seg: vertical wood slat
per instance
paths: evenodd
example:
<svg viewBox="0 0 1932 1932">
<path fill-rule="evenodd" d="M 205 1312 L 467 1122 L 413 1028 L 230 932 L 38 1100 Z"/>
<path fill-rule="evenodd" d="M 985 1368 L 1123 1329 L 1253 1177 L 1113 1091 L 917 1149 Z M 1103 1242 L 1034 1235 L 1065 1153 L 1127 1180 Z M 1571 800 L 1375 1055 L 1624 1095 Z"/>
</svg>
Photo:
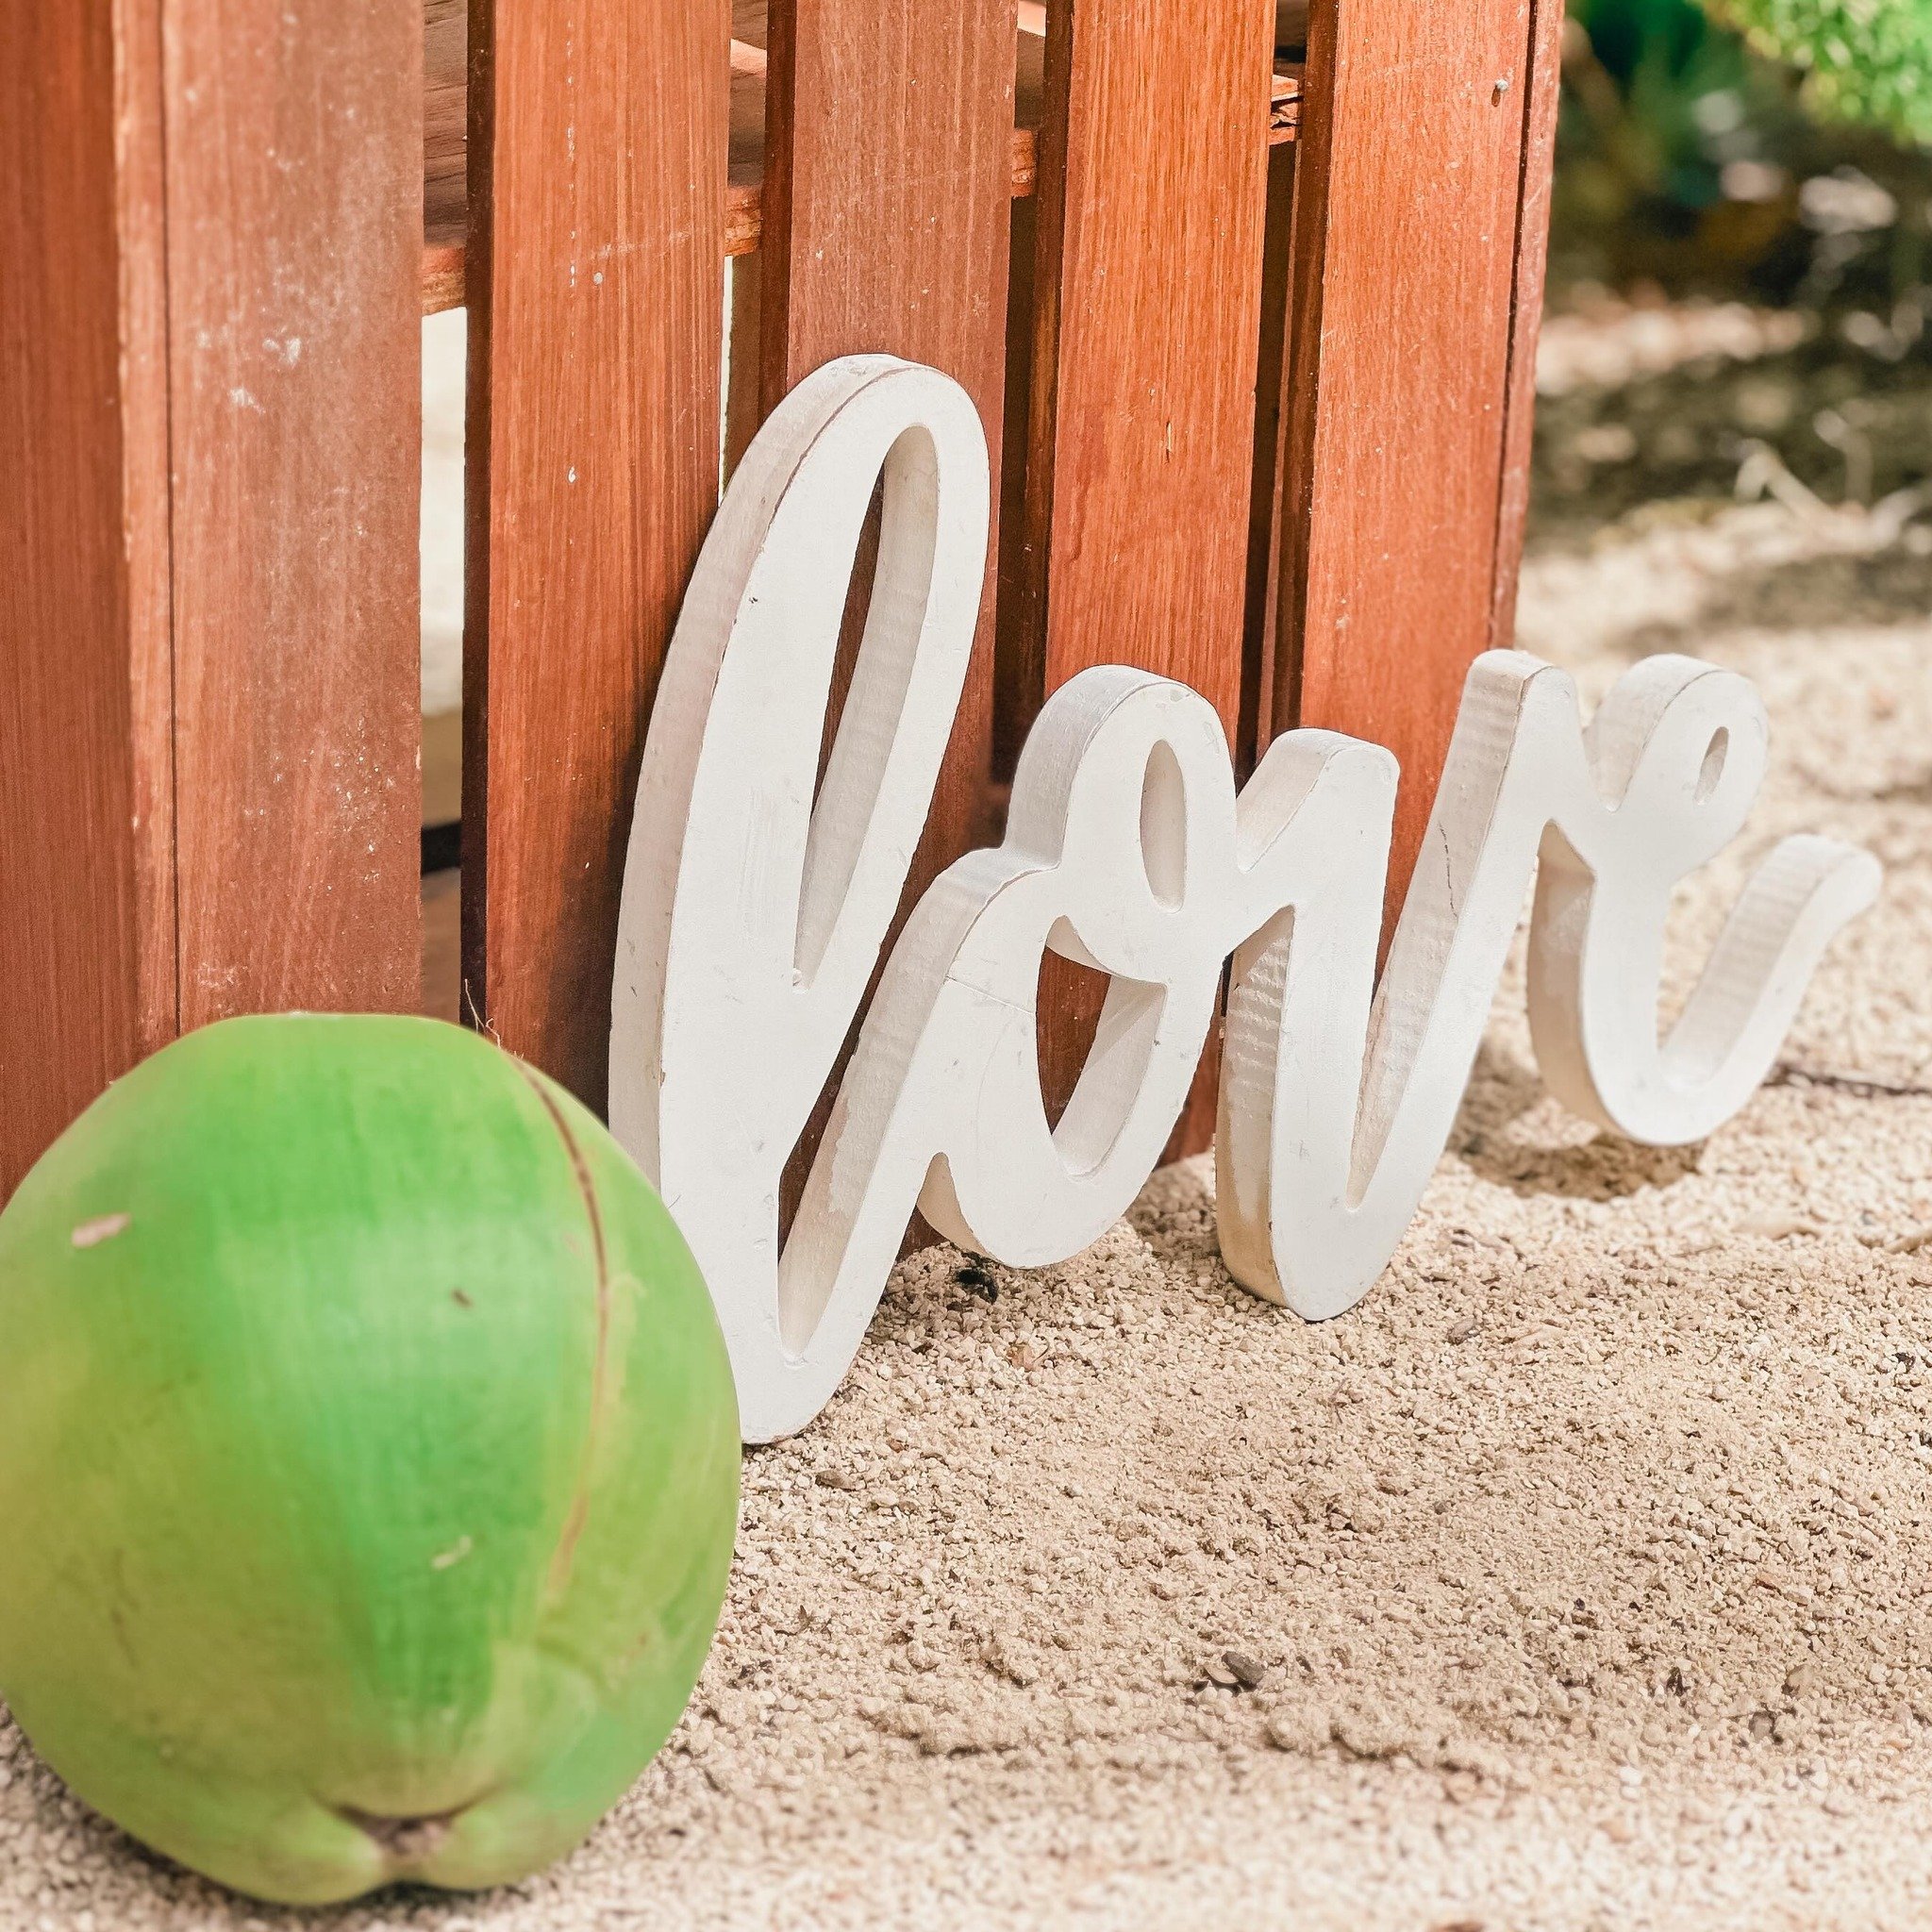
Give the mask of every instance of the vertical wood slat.
<svg viewBox="0 0 1932 1932">
<path fill-rule="evenodd" d="M 1008 247 L 1010 224 L 1015 20 L 1011 0 L 954 0 L 941 10 L 880 9 L 873 0 L 778 0 L 772 6 L 763 243 L 759 271 L 763 299 L 763 408 L 767 412 L 806 375 L 839 355 L 882 352 L 930 364 L 959 380 L 979 408 L 997 476 L 1003 415 Z M 915 891 L 981 836 L 990 760 L 995 533 L 990 551 L 974 662 L 911 885 Z"/>
<path fill-rule="evenodd" d="M 758 268 L 763 321 L 761 407 L 766 413 L 812 370 L 843 354 L 889 353 L 935 366 L 958 380 L 974 400 L 987 432 L 993 476 L 999 475 L 1004 395 L 1007 275 L 1010 224 L 1015 24 L 1012 0 L 951 0 L 944 9 L 878 8 L 875 0 L 774 0 L 771 7 L 763 236 Z M 991 742 L 993 593 L 998 548 L 995 503 L 976 641 L 945 761 L 902 901 L 901 917 L 943 867 L 986 838 Z M 839 1076 L 836 1071 L 789 1174 L 791 1194 L 798 1192 Z M 848 624 L 835 676 L 833 707 L 841 706 L 859 641 L 857 624 Z M 863 588 L 875 558 L 875 533 L 867 534 L 855 579 Z"/>
<path fill-rule="evenodd" d="M 1531 0 L 1529 71 L 1525 88 L 1522 173 L 1517 211 L 1496 560 L 1492 591 L 1491 647 L 1507 648 L 1513 642 L 1518 587 L 1529 503 L 1538 341 L 1544 300 L 1560 86 L 1564 0 Z"/>
<path fill-rule="evenodd" d="M 0 655 L 9 697 L 0 711 L 0 839 L 8 855 L 0 968 L 17 992 L 0 1021 L 0 1073 L 10 1099 L 0 1139 L 1 1191 L 112 1076 L 184 1027 L 246 1009 L 414 1005 L 417 974 L 416 418 L 422 176 L 421 15 L 413 0 L 347 9 L 320 0 L 126 0 L 56 8 L 5 0 L 0 18 L 0 419 L 19 470 L 0 496 Z"/>
<path fill-rule="evenodd" d="M 1000 668 L 1031 705 L 1081 669 L 1103 662 L 1131 663 L 1191 683 L 1219 709 L 1233 746 L 1239 724 L 1275 8 L 1273 0 L 1064 0 L 1048 12 L 1025 529 L 1015 655 Z M 1041 997 L 1042 1075 L 1052 1108 L 1069 1094 L 1098 1009 L 1098 990 L 1050 956 Z M 1217 1055 L 1211 1046 L 1173 1152 L 1197 1152 L 1211 1137 Z"/>
<path fill-rule="evenodd" d="M 423 40 L 420 8 L 407 0 L 342 7 L 338 0 L 166 0 L 166 145 L 180 1021 L 186 1028 L 236 1012 L 285 1008 L 414 1010 L 420 977 L 419 558 Z"/>
<path fill-rule="evenodd" d="M 763 235 L 766 408 L 825 360 L 843 354 L 883 352 L 928 361 L 958 379 L 979 406 L 996 443 L 1004 365 L 1006 250 L 1010 220 L 1015 28 L 1012 0 L 951 0 L 943 9 L 882 9 L 862 0 L 776 0 L 771 6 Z"/>
<path fill-rule="evenodd" d="M 730 31 L 728 0 L 475 0 L 472 8 L 469 500 L 465 657 L 464 1012 L 601 1110 L 607 1091 L 610 983 L 623 859 L 648 710 L 678 605 L 717 500 Z"/>
<path fill-rule="evenodd" d="M 167 424 L 158 9 L 153 0 L 52 8 L 36 0 L 0 1 L 0 441 L 9 467 L 0 500 L 0 1199 L 105 1084 L 174 1033 L 175 1019 L 167 532 Z"/>
<path fill-rule="evenodd" d="M 1398 906 L 1424 831 L 1468 664 L 1494 635 L 1501 585 L 1512 576 L 1522 512 L 1506 507 L 1506 422 L 1515 342 L 1519 375 L 1525 369 L 1543 249 L 1549 144 L 1544 135 L 1554 105 L 1557 0 L 1541 5 L 1541 32 L 1533 44 L 1531 0 L 1432 8 L 1388 7 L 1379 0 L 1318 0 L 1312 11 L 1297 174 L 1279 648 L 1271 727 L 1314 724 L 1372 738 L 1394 749 L 1404 767 L 1389 900 Z M 1526 462 L 1527 390 L 1515 411 L 1516 463 Z"/>
</svg>

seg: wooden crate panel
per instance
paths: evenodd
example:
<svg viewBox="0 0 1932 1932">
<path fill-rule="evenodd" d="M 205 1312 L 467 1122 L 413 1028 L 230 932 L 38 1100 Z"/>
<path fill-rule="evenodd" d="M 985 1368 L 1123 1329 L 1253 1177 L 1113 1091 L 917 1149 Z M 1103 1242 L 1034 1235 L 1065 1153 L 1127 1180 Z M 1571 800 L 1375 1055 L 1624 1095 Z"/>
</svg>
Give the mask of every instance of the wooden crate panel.
<svg viewBox="0 0 1932 1932">
<path fill-rule="evenodd" d="M 1034 347 L 1020 607 L 999 675 L 1008 693 L 1002 738 L 1013 743 L 1040 698 L 1089 665 L 1123 661 L 1189 682 L 1218 708 L 1233 745 L 1239 725 L 1275 17 L 1271 0 L 1077 0 L 1047 18 Z M 1098 981 L 1053 960 L 1041 994 L 1042 1074 L 1053 1109 L 1069 1094 L 1098 1013 Z M 1212 1137 L 1213 1051 L 1176 1150 L 1197 1150 Z"/>
<path fill-rule="evenodd" d="M 1293 314 L 1288 386 L 1280 645 L 1267 725 L 1317 724 L 1375 739 L 1396 751 L 1404 769 L 1390 897 L 1399 900 L 1425 824 L 1468 662 L 1497 635 L 1499 597 L 1509 598 L 1522 516 L 1501 542 L 1507 445 L 1520 475 L 1526 457 L 1529 346 L 1541 258 L 1557 7 L 1516 0 L 1459 8 L 1391 8 L 1374 0 L 1338 0 L 1313 13 L 1297 171 Z M 1517 372 L 1514 442 L 1508 431 L 1512 365 Z"/>
<path fill-rule="evenodd" d="M 0 432 L 9 469 L 0 498 L 0 851 L 5 853 L 0 972 L 9 994 L 0 1007 L 0 1199 L 107 1083 L 173 1034 L 176 1022 L 168 587 L 166 359 L 158 21 L 153 8 L 52 9 L 35 0 L 0 3 Z"/>
<path fill-rule="evenodd" d="M 623 860 L 644 729 L 672 625 L 718 495 L 724 192 L 728 145 L 730 11 L 724 0 L 563 0 L 537 8 L 502 0 L 472 18 L 469 547 L 465 653 L 464 961 L 465 1013 L 599 1108 L 606 1093 L 610 984 Z"/>
<path fill-rule="evenodd" d="M 221 9 L 175 8 L 166 67 L 166 150 L 175 799 L 181 1024 L 186 1028 L 238 1012 L 285 1008 L 412 1010 L 418 994 L 420 325 L 422 34 L 408 11 L 303 0 L 239 0 Z"/>
<path fill-rule="evenodd" d="M 776 0 L 772 8 L 762 192 L 762 244 L 755 269 L 761 300 L 760 409 L 767 411 L 813 370 L 842 354 L 889 353 L 938 367 L 958 379 L 977 403 L 997 474 L 1005 373 L 1006 286 L 1011 201 L 1015 30 L 1011 0 L 959 0 L 940 14 L 882 13 L 871 0 Z M 992 701 L 992 598 L 996 544 L 990 543 L 977 642 L 931 812 L 908 877 L 902 915 L 941 869 L 987 836 Z M 834 710 L 841 707 L 858 650 L 862 597 L 856 595 L 835 679 Z M 856 582 L 862 595 L 875 554 L 876 529 L 869 525 Z M 807 1158 L 830 1105 L 827 1099 L 800 1156 Z"/>
<path fill-rule="evenodd" d="M 417 368 L 423 235 L 422 37 L 410 8 L 344 8 L 317 0 L 239 0 L 216 12 L 166 0 L 82 8 L 17 7 L 0 17 L 0 118 L 9 138 L 0 195 L 0 402 L 28 472 L 0 508 L 13 592 L 0 603 L 8 679 L 0 812 L 13 868 L 0 960 L 24 997 L 0 1030 L 0 1063 L 14 1099 L 0 1145 L 0 1191 L 105 1081 L 183 1028 L 241 1012 L 288 1008 L 408 1009 L 417 1001 Z"/>
</svg>

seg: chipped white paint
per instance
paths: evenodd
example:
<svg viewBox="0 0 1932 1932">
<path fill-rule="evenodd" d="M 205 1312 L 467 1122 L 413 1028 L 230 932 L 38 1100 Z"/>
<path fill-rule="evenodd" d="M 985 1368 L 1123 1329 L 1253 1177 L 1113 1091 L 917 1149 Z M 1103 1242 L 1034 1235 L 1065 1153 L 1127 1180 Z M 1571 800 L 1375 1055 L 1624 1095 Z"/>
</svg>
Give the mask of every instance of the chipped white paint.
<svg viewBox="0 0 1932 1932">
<path fill-rule="evenodd" d="M 1397 768 L 1382 748 L 1310 729 L 1279 738 L 1239 796 L 1216 713 L 1187 687 L 1116 666 L 1080 675 L 1047 702 L 1019 763 L 1005 843 L 960 858 L 924 894 L 886 966 L 789 1240 L 779 1243 L 779 1179 L 872 978 L 927 812 L 967 667 L 983 573 L 990 491 L 983 433 L 965 392 L 936 372 L 874 357 L 829 364 L 782 404 L 744 458 L 694 575 L 650 727 L 625 877 L 611 1041 L 612 1127 L 663 1191 L 710 1284 L 732 1356 L 747 1440 L 794 1432 L 829 1400 L 861 1341 L 915 1203 L 953 1241 L 1011 1265 L 1043 1265 L 1078 1253 L 1125 1210 L 1161 1154 L 1214 1020 L 1224 960 L 1234 956 L 1217 1139 L 1221 1241 L 1230 1270 L 1251 1291 L 1318 1319 L 1352 1307 L 1386 1265 L 1444 1147 L 1532 875 L 1530 1009 L 1543 1075 L 1565 1102 L 1619 1133 L 1666 1145 L 1708 1135 L 1761 1081 L 1824 945 L 1875 893 L 1878 869 L 1865 854 L 1815 838 L 1786 840 L 1747 887 L 1688 1007 L 1658 1038 L 1663 922 L 1674 887 L 1736 836 L 1763 775 L 1765 715 L 1743 680 L 1678 657 L 1647 659 L 1621 681 L 1586 730 L 1569 677 L 1520 653 L 1490 653 L 1474 666 L 1424 849 L 1378 986 L 1374 971 Z M 1113 976 L 1094 1046 L 1062 1121 L 1050 1128 L 1039 1087 L 1034 1001 L 1045 949 Z M 841 612 L 861 523 L 884 472 L 881 557 L 859 662 L 816 804 L 813 795 Z"/>
</svg>

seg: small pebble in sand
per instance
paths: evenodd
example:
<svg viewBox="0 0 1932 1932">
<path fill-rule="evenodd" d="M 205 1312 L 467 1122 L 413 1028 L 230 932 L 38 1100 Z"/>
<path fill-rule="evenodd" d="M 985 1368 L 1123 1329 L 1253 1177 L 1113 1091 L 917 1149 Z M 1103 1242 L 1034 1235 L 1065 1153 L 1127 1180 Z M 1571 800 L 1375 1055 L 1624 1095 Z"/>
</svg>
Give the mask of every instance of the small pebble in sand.
<svg viewBox="0 0 1932 1932">
<path fill-rule="evenodd" d="M 1238 1687 L 1244 1690 L 1253 1690 L 1259 1688 L 1266 1679 L 1266 1667 L 1242 1651 L 1231 1649 L 1223 1653 L 1221 1660 Z"/>
</svg>

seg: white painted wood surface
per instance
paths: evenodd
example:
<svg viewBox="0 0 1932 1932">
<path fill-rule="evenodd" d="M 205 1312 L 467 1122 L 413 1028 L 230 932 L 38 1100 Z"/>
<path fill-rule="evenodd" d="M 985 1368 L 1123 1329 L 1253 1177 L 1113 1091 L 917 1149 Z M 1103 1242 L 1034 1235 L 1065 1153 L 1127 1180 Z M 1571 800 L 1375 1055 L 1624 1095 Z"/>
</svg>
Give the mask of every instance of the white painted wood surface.
<svg viewBox="0 0 1932 1932">
<path fill-rule="evenodd" d="M 1428 837 L 1379 987 L 1374 974 L 1397 770 L 1383 749 L 1314 730 L 1277 739 L 1240 797 L 1215 711 L 1185 686 L 1116 666 L 1083 673 L 1048 700 L 1019 763 L 1005 842 L 958 860 L 924 894 L 885 969 L 788 1241 L 779 1247 L 779 1179 L 869 984 L 922 828 L 964 677 L 982 576 L 990 496 L 984 436 L 965 392 L 936 372 L 870 357 L 829 364 L 779 407 L 744 458 L 696 572 L 652 718 L 627 863 L 612 1029 L 611 1125 L 663 1191 L 710 1284 L 733 1358 L 746 1439 L 767 1441 L 802 1428 L 836 1391 L 876 1307 L 914 1203 L 954 1241 L 1015 1267 L 1077 1254 L 1130 1206 L 1167 1142 L 1214 1018 L 1224 960 L 1234 955 L 1217 1146 L 1221 1244 L 1238 1280 L 1313 1320 L 1352 1307 L 1387 1264 L 1444 1148 L 1532 875 L 1531 1014 L 1539 1060 L 1554 1092 L 1612 1130 L 1661 1144 L 1702 1139 L 1738 1109 L 1765 1074 L 1824 944 L 1877 891 L 1877 866 L 1854 849 L 1805 837 L 1781 843 L 1747 887 L 1683 1016 L 1658 1038 L 1663 920 L 1674 887 L 1736 836 L 1763 775 L 1765 716 L 1745 681 L 1682 658 L 1650 658 L 1624 676 L 1586 730 L 1568 676 L 1520 653 L 1491 653 L 1474 665 Z M 1049 1128 L 1038 1079 L 1035 999 L 1046 948 L 1113 976 L 1094 1046 L 1062 1121 Z M 862 519 L 882 471 L 886 508 L 878 575 L 857 674 L 816 805 L 813 792 L 839 627 Z"/>
</svg>

